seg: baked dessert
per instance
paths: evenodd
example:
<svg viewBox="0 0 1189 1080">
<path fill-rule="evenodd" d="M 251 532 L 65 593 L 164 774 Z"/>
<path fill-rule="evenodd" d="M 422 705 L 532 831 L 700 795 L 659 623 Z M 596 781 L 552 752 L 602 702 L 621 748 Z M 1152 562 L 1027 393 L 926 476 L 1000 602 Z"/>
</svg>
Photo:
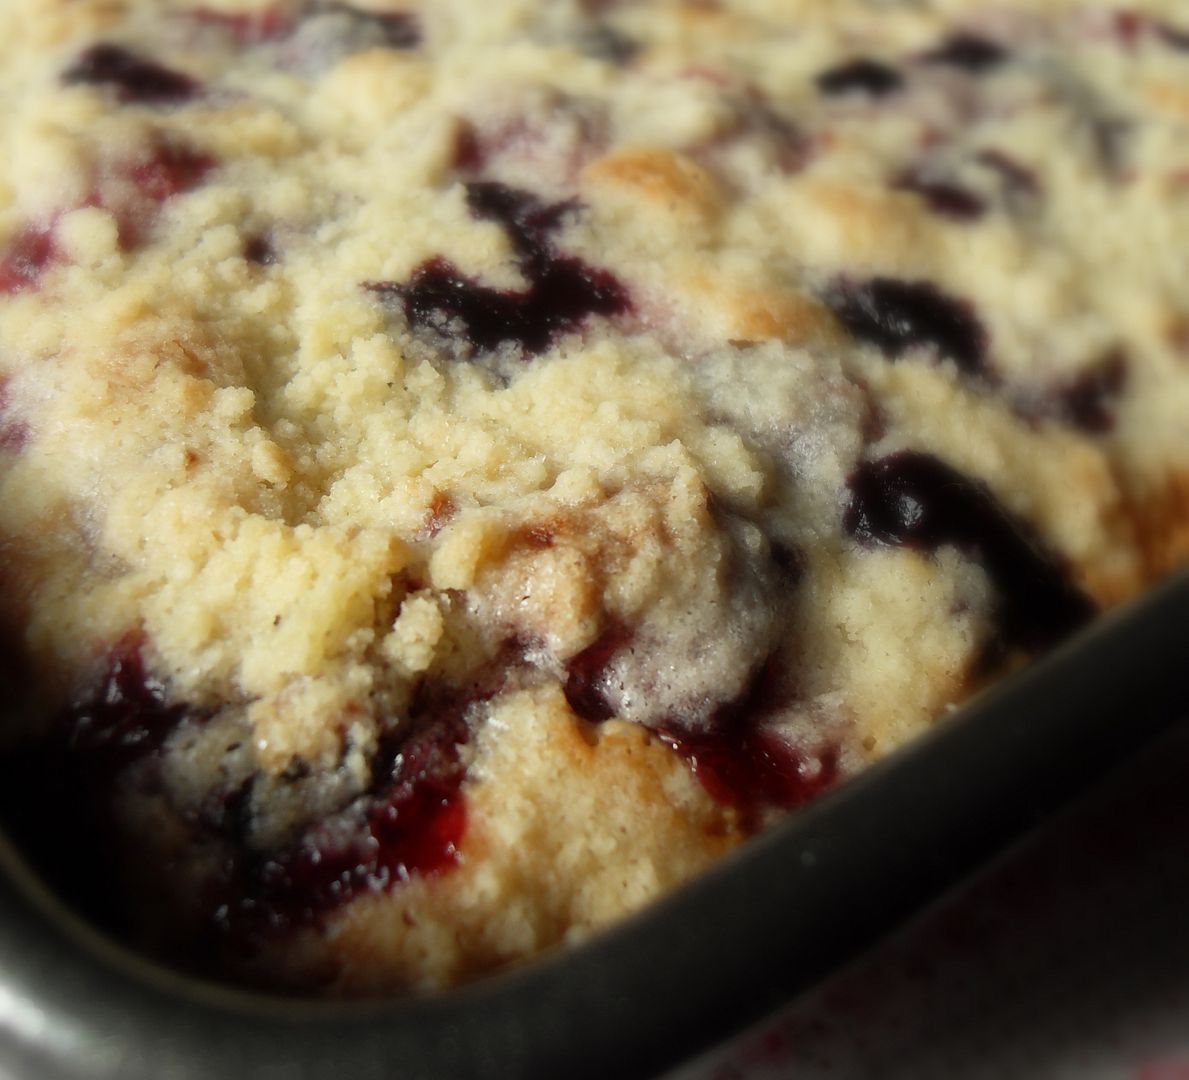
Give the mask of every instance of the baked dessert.
<svg viewBox="0 0 1189 1080">
<path fill-rule="evenodd" d="M 201 971 L 283 990 L 354 993 L 447 985 L 586 935 L 690 877 L 756 830 L 911 739 L 992 678 L 1027 660 L 1182 560 L 1189 544 L 1189 19 L 1176 3 L 799 0 L 156 0 L 10 0 L 1 8 L 4 163 L 0 191 L 0 602 L 5 632 L 4 820 L 53 882 L 126 940 Z"/>
</svg>

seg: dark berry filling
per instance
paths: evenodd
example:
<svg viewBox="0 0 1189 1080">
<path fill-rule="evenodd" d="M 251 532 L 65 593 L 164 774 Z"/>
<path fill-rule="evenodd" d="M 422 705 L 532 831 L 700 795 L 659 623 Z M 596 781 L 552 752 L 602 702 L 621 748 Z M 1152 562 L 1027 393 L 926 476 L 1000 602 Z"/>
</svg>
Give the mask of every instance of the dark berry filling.
<svg viewBox="0 0 1189 1080">
<path fill-rule="evenodd" d="M 1123 353 L 1115 352 L 1067 384 L 1060 393 L 1060 415 L 1077 428 L 1095 434 L 1108 432 L 1115 424 L 1117 402 L 1127 383 L 1127 364 Z"/>
<path fill-rule="evenodd" d="M 452 165 L 456 171 L 466 174 L 476 174 L 485 166 L 488 154 L 474 125 L 465 121 L 460 121 L 455 135 Z"/>
<path fill-rule="evenodd" d="M 110 777 L 157 751 L 189 711 L 184 705 L 168 704 L 162 684 L 146 674 L 139 639 L 131 636 L 113 651 L 107 670 L 96 691 L 69 711 L 65 725 L 68 753 L 86 756 L 88 772 L 105 774 Z"/>
<path fill-rule="evenodd" d="M 278 260 L 276 250 L 268 237 L 261 234 L 255 234 L 248 237 L 244 242 L 243 253 L 245 260 L 254 264 L 264 266 L 274 265 Z"/>
<path fill-rule="evenodd" d="M 981 165 L 995 172 L 1001 179 L 1005 193 L 1010 198 L 1032 197 L 1040 193 L 1040 184 L 1035 173 L 1008 155 L 999 150 L 989 149 L 979 153 L 975 160 Z"/>
<path fill-rule="evenodd" d="M 359 894 L 389 889 L 412 877 L 443 873 L 457 864 L 467 818 L 461 786 L 467 772 L 460 750 L 469 740 L 467 708 L 499 694 L 524 651 L 512 641 L 503 652 L 467 686 L 423 684 L 410 707 L 409 721 L 383 737 L 371 764 L 370 789 L 332 818 L 307 828 L 295 842 L 283 851 L 261 852 L 249 850 L 240 840 L 231 857 L 225 882 L 212 893 L 210 926 L 224 943 L 237 947 L 260 935 L 318 923 L 333 910 Z"/>
<path fill-rule="evenodd" d="M 1105 434 L 1112 430 L 1115 424 L 1117 403 L 1126 386 L 1128 369 L 1126 358 L 1121 352 L 1115 351 L 1067 382 L 1060 385 L 1038 402 L 1029 404 L 1021 410 L 1026 416 L 1055 419 L 1087 433 L 1095 435 Z"/>
<path fill-rule="evenodd" d="M 185 706 L 167 702 L 162 686 L 145 673 L 139 636 L 129 636 L 114 649 L 96 688 L 58 716 L 47 739 L 0 753 L 0 819 L 34 866 L 65 900 L 104 928 L 121 934 L 128 930 L 128 910 L 118 884 L 121 856 L 112 814 L 120 776 L 154 758 L 164 742 L 191 713 Z"/>
<path fill-rule="evenodd" d="M 1128 49 L 1134 48 L 1147 26 L 1147 19 L 1135 11 L 1115 11 L 1111 20 L 1111 28 L 1118 39 Z"/>
<path fill-rule="evenodd" d="M 693 732 L 674 726 L 659 729 L 658 736 L 686 761 L 709 795 L 722 805 L 734 807 L 740 812 L 744 829 L 754 830 L 762 824 L 764 811 L 770 809 L 790 810 L 801 806 L 827 791 L 838 779 L 838 752 L 829 746 L 814 754 L 804 753 L 774 732 L 756 727 L 739 732 L 720 728 L 707 733 Z"/>
<path fill-rule="evenodd" d="M 216 163 L 213 157 L 176 142 L 159 139 L 145 148 L 141 155 L 116 167 L 115 174 L 126 183 L 122 186 L 102 185 L 78 204 L 60 209 L 49 224 L 28 224 L 17 233 L 0 259 L 0 296 L 38 289 L 45 271 L 62 257 L 55 236 L 56 223 L 61 214 L 82 207 L 104 207 L 113 214 L 117 222 L 120 244 L 126 251 L 137 247 L 161 203 L 198 187 Z"/>
<path fill-rule="evenodd" d="M 564 691 L 567 702 L 576 715 L 591 723 L 597 723 L 613 718 L 615 710 L 607 695 L 606 688 L 607 669 L 615 654 L 630 643 L 632 634 L 624 628 L 616 626 L 604 633 L 592 644 L 570 659 L 567 664 Z"/>
<path fill-rule="evenodd" d="M 461 274 L 446 258 L 433 258 L 417 268 L 407 284 L 388 282 L 365 283 L 365 288 L 400 301 L 410 326 L 431 329 L 447 337 L 459 339 L 474 350 L 490 352 L 510 342 L 529 354 L 542 352 L 560 335 L 575 329 L 590 315 L 617 315 L 628 309 L 627 292 L 611 274 L 556 251 L 549 239 L 574 204 L 544 204 L 531 195 L 497 183 L 474 182 L 467 185 L 467 202 L 474 217 L 499 222 L 506 230 L 520 269 L 530 284 L 525 292 L 491 289 Z"/>
<path fill-rule="evenodd" d="M 926 53 L 922 58 L 927 63 L 954 67 L 971 74 L 978 75 L 989 71 L 1005 62 L 1010 55 L 1002 45 L 988 39 L 970 34 L 958 34 L 949 39 L 937 48 Z"/>
<path fill-rule="evenodd" d="M 182 144 L 162 139 L 147 148 L 143 155 L 123 165 L 120 172 L 136 191 L 132 198 L 120 192 L 108 206 L 117 220 L 121 247 L 131 251 L 139 245 L 158 214 L 160 207 L 169 200 L 197 188 L 216 164 L 213 157 Z"/>
<path fill-rule="evenodd" d="M 389 889 L 412 876 L 440 873 L 455 864 L 467 821 L 460 785 L 466 771 L 458 749 L 469 738 L 464 713 L 466 703 L 494 694 L 494 682 L 443 701 L 422 693 L 406 724 L 382 739 L 373 761 L 370 789 L 332 816 L 302 829 L 293 841 L 281 849 L 261 850 L 250 846 L 254 773 L 209 796 L 198 811 L 179 812 L 199 850 L 219 853 L 188 903 L 207 927 L 196 950 L 182 940 L 165 945 L 178 961 L 205 970 L 219 950 L 248 948 L 259 936 L 319 922 L 329 912 L 362 892 Z M 125 890 L 125 865 L 136 858 L 137 831 L 152 823 L 119 821 L 121 795 L 133 791 L 166 795 L 155 763 L 165 742 L 184 723 L 205 723 L 203 715 L 167 699 L 163 686 L 145 672 L 139 636 L 130 636 L 114 650 L 96 688 L 61 714 L 45 738 L 0 754 L 0 819 L 51 886 L 84 915 L 127 940 L 137 939 Z M 295 760 L 285 778 L 294 782 L 309 774 L 309 766 Z"/>
<path fill-rule="evenodd" d="M 664 720 L 655 726 L 657 737 L 682 757 L 714 801 L 737 809 L 741 826 L 748 831 L 761 827 L 767 811 L 796 808 L 831 787 L 838 777 L 837 751 L 830 746 L 812 754 L 796 747 L 763 722 L 791 698 L 794 692 L 779 660 L 773 655 L 753 674 L 742 694 L 717 706 L 706 727 L 693 728 L 679 716 Z M 634 647 L 631 632 L 617 625 L 568 662 L 564 696 L 575 714 L 590 723 L 602 723 L 616 714 L 608 693 L 612 660 L 622 650 Z M 801 556 L 783 545 L 773 545 L 773 558 L 794 583 L 802 574 Z"/>
<path fill-rule="evenodd" d="M 855 92 L 863 93 L 873 97 L 884 97 L 902 88 L 904 81 L 901 73 L 888 65 L 866 58 L 859 58 L 830 69 L 818 75 L 815 81 L 819 90 L 826 95 L 840 95 Z"/>
<path fill-rule="evenodd" d="M 1086 623 L 1095 613 L 1095 604 L 1072 583 L 1062 562 L 1039 542 L 1027 525 L 1009 512 L 987 487 L 927 453 L 903 451 L 861 465 L 849 480 L 851 499 L 843 520 L 846 531 L 863 543 L 905 547 L 930 553 L 947 544 L 982 563 L 998 593 L 997 627 L 1004 645 L 1029 650 L 1045 648 Z"/>
<path fill-rule="evenodd" d="M 919 196 L 934 213 L 960 221 L 973 221 L 983 216 L 988 208 L 980 197 L 952 182 L 929 178 L 911 170 L 900 175 L 893 183 L 894 188 L 914 193 Z"/>
<path fill-rule="evenodd" d="M 875 345 L 889 358 L 896 359 L 914 347 L 933 346 L 941 357 L 953 360 L 960 370 L 969 375 L 984 376 L 988 374 L 985 354 L 987 334 L 967 303 L 947 296 L 929 282 L 909 282 L 880 277 L 861 282 L 840 280 L 826 294 L 826 302 L 846 329 L 857 339 Z"/>
<path fill-rule="evenodd" d="M 831 788 L 839 777 L 837 749 L 828 745 L 812 753 L 799 748 L 764 723 L 792 694 L 782 664 L 774 654 L 756 671 L 740 697 L 719 707 L 711 723 L 705 730 L 692 730 L 678 720 L 659 725 L 658 736 L 686 761 L 712 799 L 739 812 L 741 826 L 750 831 L 761 827 L 767 811 L 796 809 Z"/>
<path fill-rule="evenodd" d="M 62 82 L 67 85 L 85 84 L 111 86 L 116 90 L 118 99 L 124 103 L 161 104 L 182 102 L 195 96 L 199 90 L 199 84 L 190 78 L 114 44 L 102 43 L 89 47 L 62 75 Z"/>
<path fill-rule="evenodd" d="M 782 587 L 790 590 L 800 584 L 805 575 L 807 564 L 804 552 L 796 546 L 772 538 L 769 547 L 769 554 L 771 561 L 777 572 L 777 578 Z"/>
<path fill-rule="evenodd" d="M 0 262 L 0 294 L 13 294 L 36 289 L 45 270 L 56 258 L 56 246 L 53 227 L 29 225 L 18 232 L 11 241 Z"/>
<path fill-rule="evenodd" d="M 1178 51 L 1189 51 L 1189 30 L 1179 28 L 1167 23 L 1159 23 L 1157 27 L 1157 34 L 1163 42 Z"/>
<path fill-rule="evenodd" d="M 209 906 L 212 928 L 223 940 L 243 944 L 255 937 L 320 923 L 331 911 L 361 894 L 389 889 L 416 875 L 434 875 L 455 866 L 466 825 L 466 808 L 460 788 L 465 772 L 458 750 L 469 736 L 460 712 L 446 712 L 421 720 L 412 734 L 402 732 L 384 739 L 374 760 L 372 789 L 335 818 L 308 828 L 292 846 L 280 852 L 253 852 L 241 844 L 232 854 L 229 875 Z"/>
<path fill-rule="evenodd" d="M 156 203 L 161 203 L 177 195 L 191 191 L 201 184 L 206 175 L 215 165 L 214 159 L 206 154 L 177 143 L 162 141 L 154 146 L 149 155 L 135 162 L 128 168 L 127 175 L 142 195 Z"/>
</svg>

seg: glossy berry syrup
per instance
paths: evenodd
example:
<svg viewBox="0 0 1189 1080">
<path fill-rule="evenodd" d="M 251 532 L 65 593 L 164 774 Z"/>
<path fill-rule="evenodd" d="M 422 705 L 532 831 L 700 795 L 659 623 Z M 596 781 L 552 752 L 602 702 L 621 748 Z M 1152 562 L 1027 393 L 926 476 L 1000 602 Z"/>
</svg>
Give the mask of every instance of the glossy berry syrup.
<svg viewBox="0 0 1189 1080">
<path fill-rule="evenodd" d="M 187 902 L 203 924 L 194 940 L 171 942 L 166 949 L 178 963 L 205 971 L 218 950 L 248 948 L 260 937 L 315 923 L 359 893 L 387 889 L 415 875 L 435 874 L 455 865 L 467 822 L 460 787 L 465 771 L 458 749 L 468 738 L 461 708 L 435 706 L 411 718 L 412 729 L 382 739 L 374 759 L 370 789 L 334 815 L 306 827 L 286 846 L 265 851 L 250 845 L 254 774 L 213 795 L 200 813 L 185 812 L 170 827 L 186 826 L 196 850 L 219 853 Z M 95 687 L 56 717 L 50 733 L 41 740 L 0 753 L 0 820 L 48 884 L 81 914 L 124 940 L 136 941 L 125 871 L 138 856 L 138 834 L 155 827 L 153 820 L 122 821 L 118 812 L 122 796 L 131 790 L 168 799 L 157 764 L 163 745 L 182 723 L 202 723 L 205 717 L 184 705 L 169 702 L 162 686 L 145 671 L 139 638 L 131 636 L 114 649 Z"/>
<path fill-rule="evenodd" d="M 490 352 L 506 344 L 518 345 L 527 355 L 544 351 L 558 336 L 576 329 L 589 315 L 613 316 L 629 309 L 626 291 L 610 273 L 590 266 L 579 259 L 559 254 L 549 239 L 574 204 L 544 204 L 531 195 L 497 183 L 474 182 L 467 185 L 467 204 L 475 217 L 500 223 L 506 231 L 520 270 L 530 284 L 525 291 L 491 289 L 460 273 L 446 258 L 434 258 L 417 267 L 408 283 L 379 282 L 365 284 L 370 290 L 399 300 L 410 326 L 433 329 L 448 338 L 458 339 L 475 351 Z"/>
<path fill-rule="evenodd" d="M 617 626 L 603 633 L 596 641 L 568 661 L 564 693 L 568 704 L 575 714 L 591 723 L 600 723 L 615 716 L 615 709 L 606 692 L 607 675 L 612 659 L 621 649 L 631 644 L 632 635 L 627 629 Z"/>
<path fill-rule="evenodd" d="M 1085 624 L 1095 613 L 1095 604 L 1070 581 L 1064 566 L 1030 532 L 1026 525 L 1007 511 L 986 486 L 926 453 L 904 451 L 862 464 L 849 480 L 851 500 L 843 521 L 847 532 L 864 543 L 906 547 L 929 553 L 949 544 L 983 564 L 999 595 L 997 622 L 1002 645 L 1031 651 L 1046 648 Z"/>
<path fill-rule="evenodd" d="M 139 640 L 133 637 L 125 640 L 111 654 L 106 672 L 93 693 L 70 709 L 64 718 L 67 751 L 76 757 L 85 758 L 87 771 L 110 780 L 116 773 L 156 752 L 189 712 L 185 706 L 167 703 L 163 686 L 146 674 Z"/>
<path fill-rule="evenodd" d="M 837 751 L 830 746 L 813 755 L 805 754 L 773 731 L 747 726 L 743 730 L 715 729 L 703 734 L 667 725 L 658 731 L 659 737 L 686 761 L 709 795 L 722 805 L 734 807 L 739 813 L 743 829 L 753 832 L 762 825 L 765 812 L 771 809 L 790 810 L 802 806 L 831 788 L 839 779 Z"/>
<path fill-rule="evenodd" d="M 750 831 L 759 828 L 770 810 L 793 810 L 828 790 L 838 779 L 837 750 L 830 745 L 812 753 L 796 746 L 764 723 L 792 694 L 780 661 L 773 655 L 756 671 L 740 696 L 721 705 L 707 728 L 698 731 L 674 721 L 661 724 L 657 734 L 685 760 L 712 798 L 739 811 L 741 826 Z"/>
<path fill-rule="evenodd" d="M 120 103 L 153 105 L 181 103 L 195 96 L 201 87 L 194 80 L 120 46 L 101 42 L 85 50 L 72 65 L 62 73 L 61 80 L 66 85 L 100 85 L 113 87 Z"/>
<path fill-rule="evenodd" d="M 655 729 L 660 740 L 682 757 L 709 795 L 721 804 L 738 810 L 740 825 L 747 831 L 757 830 L 770 810 L 789 810 L 804 804 L 834 785 L 839 776 L 837 752 L 830 746 L 809 754 L 763 724 L 791 694 L 777 659 L 771 658 L 758 669 L 739 698 L 722 703 L 704 728 L 691 728 L 677 717 L 662 721 Z M 567 664 L 566 699 L 574 713 L 591 724 L 610 720 L 616 712 L 606 692 L 611 661 L 621 649 L 632 647 L 631 633 L 615 626 Z"/>
<path fill-rule="evenodd" d="M 367 793 L 334 818 L 308 828 L 290 849 L 257 853 L 242 847 L 232 855 L 232 873 L 217 891 L 211 909 L 212 927 L 222 940 L 242 943 L 302 926 L 317 925 L 331 911 L 362 893 L 386 890 L 412 877 L 436 874 L 455 866 L 466 826 L 465 803 L 460 789 L 465 770 L 458 751 L 469 734 L 459 712 L 424 718 L 413 733 L 384 739 L 373 763 L 373 784 Z"/>
<path fill-rule="evenodd" d="M 948 296 L 928 282 L 910 282 L 889 278 L 878 277 L 865 281 L 840 280 L 827 292 L 825 300 L 844 327 L 857 339 L 875 345 L 889 358 L 896 359 L 914 347 L 933 346 L 940 357 L 952 360 L 963 373 L 974 376 L 987 376 L 986 346 L 987 334 L 967 303 Z"/>
</svg>

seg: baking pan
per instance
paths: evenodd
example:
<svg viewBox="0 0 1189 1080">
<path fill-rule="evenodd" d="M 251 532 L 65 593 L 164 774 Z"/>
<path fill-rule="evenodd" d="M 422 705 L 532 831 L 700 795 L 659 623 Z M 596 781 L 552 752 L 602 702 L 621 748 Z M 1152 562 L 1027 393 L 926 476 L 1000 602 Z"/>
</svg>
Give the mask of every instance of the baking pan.
<svg viewBox="0 0 1189 1080">
<path fill-rule="evenodd" d="M 343 1003 L 297 1001 L 238 991 L 178 976 L 127 952 L 80 923 L 41 886 L 10 845 L 0 840 L 0 1074 L 25 1080 L 130 1080 L 379 1078 L 653 1076 L 754 1021 L 838 966 L 1186 712 L 1189 696 L 1183 657 L 1189 634 L 1189 575 L 1182 575 L 1102 620 L 1042 661 L 993 688 L 930 733 L 746 845 L 701 878 L 583 946 L 559 952 L 459 990 L 419 998 Z"/>
</svg>

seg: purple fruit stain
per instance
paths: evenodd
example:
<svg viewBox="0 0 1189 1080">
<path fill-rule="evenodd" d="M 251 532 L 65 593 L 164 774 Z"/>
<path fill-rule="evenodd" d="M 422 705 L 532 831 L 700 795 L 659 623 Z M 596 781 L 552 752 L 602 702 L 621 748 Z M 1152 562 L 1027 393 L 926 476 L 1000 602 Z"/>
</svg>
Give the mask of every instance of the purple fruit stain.
<svg viewBox="0 0 1189 1080">
<path fill-rule="evenodd" d="M 254 775 L 215 795 L 201 812 L 187 819 L 197 838 L 220 844 L 222 869 L 203 886 L 197 899 L 218 942 L 249 944 L 253 937 L 314 923 L 357 894 L 391 887 L 413 875 L 440 873 L 455 864 L 467 821 L 460 785 L 465 772 L 458 750 L 468 737 L 462 708 L 491 690 L 471 687 L 463 697 L 445 704 L 424 693 L 412 709 L 411 730 L 402 729 L 382 739 L 373 760 L 373 782 L 368 791 L 332 819 L 307 828 L 288 848 L 260 852 L 249 846 Z M 132 634 L 111 651 L 106 667 L 94 688 L 63 712 L 45 738 L 0 754 L 0 818 L 47 881 L 69 903 L 104 928 L 128 938 L 134 936 L 123 891 L 121 860 L 136 840 L 114 819 L 119 793 L 131 784 L 151 790 L 160 782 L 149 765 L 179 724 L 203 718 L 185 705 L 169 701 L 162 685 L 145 670 L 141 636 Z M 211 959 L 180 944 L 178 960 L 201 968 Z"/>
<path fill-rule="evenodd" d="M 1026 416 L 1039 419 L 1054 419 L 1091 435 L 1102 435 L 1111 431 L 1115 425 L 1117 402 L 1127 383 L 1128 367 L 1125 355 L 1117 349 L 1069 380 L 1056 386 L 1037 402 L 1025 405 L 1020 411 Z"/>
<path fill-rule="evenodd" d="M 117 219 L 120 243 L 125 250 L 136 249 L 154 220 L 159 207 L 174 197 L 187 193 L 199 186 L 216 163 L 214 157 L 183 144 L 162 139 L 148 147 L 144 154 L 126 164 L 122 171 L 123 177 L 130 182 L 135 192 L 135 197 L 122 196 L 109 207 Z"/>
<path fill-rule="evenodd" d="M 154 104 L 180 103 L 193 97 L 199 92 L 199 84 L 192 79 L 120 46 L 108 43 L 100 43 L 87 48 L 60 77 L 65 85 L 102 85 L 114 88 L 121 103 Z"/>
<path fill-rule="evenodd" d="M 849 479 L 850 501 L 844 517 L 845 531 L 864 544 L 903 547 L 930 553 L 948 544 L 980 562 L 998 591 L 997 624 L 1003 645 L 1030 650 L 1046 648 L 1083 625 L 1096 613 L 1092 600 L 1072 583 L 1061 561 L 1043 546 L 1027 525 L 1006 510 L 986 485 L 967 476 L 928 453 L 902 451 L 861 465 Z"/>
<path fill-rule="evenodd" d="M 107 668 L 95 691 L 72 708 L 64 718 L 68 753 L 88 759 L 87 770 L 112 776 L 155 752 L 189 712 L 186 706 L 168 703 L 163 685 L 147 674 L 143 661 L 139 635 L 127 638 L 111 653 Z"/>
<path fill-rule="evenodd" d="M 1010 57 L 1008 52 L 1001 44 L 973 34 L 957 34 L 947 40 L 935 49 L 924 54 L 922 59 L 925 63 L 953 67 L 973 75 L 981 75 L 1004 63 Z"/>
<path fill-rule="evenodd" d="M 34 290 L 39 286 L 43 274 L 56 258 L 57 253 L 53 225 L 27 225 L 14 236 L 0 260 L 0 293 L 9 295 Z"/>
<path fill-rule="evenodd" d="M 893 182 L 894 189 L 910 192 L 920 197 L 932 212 L 957 221 L 968 222 L 976 220 L 984 215 L 987 209 L 986 205 L 980 197 L 952 182 L 928 178 L 915 171 L 909 170 L 899 175 Z"/>
<path fill-rule="evenodd" d="M 127 175 L 139 192 L 153 202 L 162 203 L 175 196 L 190 191 L 199 186 L 207 174 L 215 165 L 214 159 L 209 155 L 181 144 L 163 141 L 153 147 L 149 155 L 131 165 Z"/>
<path fill-rule="evenodd" d="M 741 826 L 749 832 L 760 828 L 769 810 L 793 810 L 828 790 L 839 778 L 838 750 L 829 744 L 812 751 L 797 747 L 764 722 L 792 695 L 779 658 L 774 653 L 759 667 L 737 699 L 722 703 L 705 729 L 694 730 L 674 719 L 658 725 L 658 736 L 686 761 L 709 795 L 721 804 L 738 810 Z"/>
<path fill-rule="evenodd" d="M 815 81 L 820 92 L 831 97 L 853 93 L 862 93 L 874 98 L 884 97 L 902 89 L 904 82 L 902 75 L 893 67 L 868 58 L 859 58 L 827 70 L 818 75 Z"/>
<path fill-rule="evenodd" d="M 373 763 L 373 787 L 335 820 L 312 826 L 288 849 L 260 854 L 241 848 L 234 857 L 234 869 L 211 910 L 211 926 L 223 940 L 241 941 L 320 923 L 331 912 L 360 894 L 388 890 L 416 875 L 436 875 L 456 865 L 467 822 L 465 802 L 460 789 L 465 770 L 458 752 L 468 733 L 460 712 L 448 712 L 419 720 L 413 732 L 383 738 Z"/>
<path fill-rule="evenodd" d="M 533 196 L 498 183 L 472 182 L 466 186 L 468 206 L 475 217 L 500 223 L 506 231 L 519 268 L 530 284 L 526 291 L 491 289 L 460 273 L 446 258 L 437 257 L 418 266 L 408 283 L 384 282 L 365 283 L 367 289 L 400 302 L 410 326 L 432 329 L 449 338 L 460 338 L 476 351 L 492 351 L 507 343 L 517 345 L 528 355 L 544 351 L 556 337 L 577 328 L 589 315 L 618 315 L 629 308 L 626 290 L 609 272 L 586 265 L 582 260 L 557 253 L 549 238 L 575 206 L 571 203 L 545 204 Z"/>
<path fill-rule="evenodd" d="M 968 303 L 948 296 L 928 282 L 910 282 L 889 278 L 879 277 L 865 281 L 839 280 L 827 292 L 824 300 L 844 326 L 856 339 L 875 345 L 890 359 L 897 359 L 913 347 L 933 346 L 941 358 L 951 359 L 964 374 L 985 377 L 989 376 L 985 354 L 987 335 Z"/>
<path fill-rule="evenodd" d="M 755 672 L 738 698 L 720 704 L 705 728 L 691 729 L 679 716 L 663 720 L 654 729 L 660 740 L 681 756 L 715 802 L 737 809 L 741 826 L 749 832 L 760 827 L 768 810 L 788 810 L 801 805 L 832 786 L 838 777 L 837 750 L 829 746 L 812 753 L 793 746 L 776 731 L 763 726 L 763 721 L 778 711 L 793 693 L 778 659 L 772 655 Z M 610 664 L 617 653 L 632 646 L 632 633 L 622 626 L 614 626 L 568 662 L 564 693 L 573 712 L 588 723 L 602 723 L 616 714 L 607 692 Z M 773 544 L 773 561 L 794 585 L 803 571 L 799 554 L 781 544 Z"/>
<path fill-rule="evenodd" d="M 246 261 L 261 266 L 268 266 L 275 265 L 278 260 L 276 250 L 268 237 L 262 234 L 253 234 L 245 239 L 243 249 L 243 256 Z"/>
<path fill-rule="evenodd" d="M 1074 426 L 1086 432 L 1097 434 L 1106 433 L 1114 427 L 1116 417 L 1115 406 L 1127 382 L 1127 362 L 1122 352 L 1115 351 L 1088 369 L 1063 387 L 1060 394 L 1061 414 Z"/>
</svg>

